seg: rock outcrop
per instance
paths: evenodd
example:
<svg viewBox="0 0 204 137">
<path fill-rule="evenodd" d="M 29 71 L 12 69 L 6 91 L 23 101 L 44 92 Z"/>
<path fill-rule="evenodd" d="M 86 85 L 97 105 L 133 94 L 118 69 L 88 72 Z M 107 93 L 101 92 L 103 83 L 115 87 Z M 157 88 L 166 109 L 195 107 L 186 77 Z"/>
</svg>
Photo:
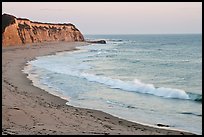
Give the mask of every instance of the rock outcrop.
<svg viewBox="0 0 204 137">
<path fill-rule="evenodd" d="M 10 46 L 21 45 L 29 43 L 43 42 L 48 41 L 70 41 L 68 42 L 77 41 L 84 41 L 84 38 L 81 32 L 72 24 L 60 24 L 46 23 L 34 22 L 27 19 L 19 18 L 17 18 L 14 16 L 6 14 L 2 14 L 2 45 L 5 46 Z"/>
<path fill-rule="evenodd" d="M 104 40 L 99 40 L 95 41 L 87 41 L 85 42 L 91 43 L 104 44 L 106 44 L 106 41 Z"/>
</svg>

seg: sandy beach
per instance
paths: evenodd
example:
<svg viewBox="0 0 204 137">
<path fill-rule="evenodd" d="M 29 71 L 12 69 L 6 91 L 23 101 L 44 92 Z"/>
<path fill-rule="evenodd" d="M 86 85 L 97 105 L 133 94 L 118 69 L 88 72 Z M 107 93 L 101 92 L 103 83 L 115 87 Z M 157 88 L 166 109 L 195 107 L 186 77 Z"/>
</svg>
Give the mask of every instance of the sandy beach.
<svg viewBox="0 0 204 137">
<path fill-rule="evenodd" d="M 26 76 L 22 71 L 27 61 L 34 59 L 38 56 L 49 55 L 58 52 L 75 50 L 77 46 L 81 46 L 86 45 L 89 43 L 81 42 L 54 42 L 50 43 L 41 43 L 29 44 L 22 46 L 2 47 L 2 135 L 9 134 L 13 134 L 18 135 L 22 134 L 31 135 L 35 134 L 39 135 L 44 134 L 55 135 L 95 135 L 93 134 L 101 135 L 105 135 L 109 134 L 114 135 L 122 134 L 127 135 L 127 134 L 132 135 L 190 135 L 193 133 L 184 132 L 182 131 L 170 130 L 167 128 L 157 128 L 146 126 L 136 123 L 121 119 L 100 111 L 80 108 L 69 106 L 65 104 L 67 101 L 62 99 L 36 87 L 32 86 L 32 83 Z"/>
</svg>

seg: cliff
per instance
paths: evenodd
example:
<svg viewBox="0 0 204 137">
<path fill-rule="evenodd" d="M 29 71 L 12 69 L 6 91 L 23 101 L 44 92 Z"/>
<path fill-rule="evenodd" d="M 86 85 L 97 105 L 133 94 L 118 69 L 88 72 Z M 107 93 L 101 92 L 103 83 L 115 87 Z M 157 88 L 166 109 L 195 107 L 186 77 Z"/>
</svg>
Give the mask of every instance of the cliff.
<svg viewBox="0 0 204 137">
<path fill-rule="evenodd" d="M 75 41 L 84 41 L 84 38 L 81 32 L 72 24 L 60 24 L 46 23 L 34 22 L 27 19 L 17 18 L 14 16 L 6 14 L 2 14 L 2 45 L 5 46 L 11 46 L 20 45 L 28 43 L 32 43 L 50 41 L 70 41 L 68 42 Z"/>
</svg>

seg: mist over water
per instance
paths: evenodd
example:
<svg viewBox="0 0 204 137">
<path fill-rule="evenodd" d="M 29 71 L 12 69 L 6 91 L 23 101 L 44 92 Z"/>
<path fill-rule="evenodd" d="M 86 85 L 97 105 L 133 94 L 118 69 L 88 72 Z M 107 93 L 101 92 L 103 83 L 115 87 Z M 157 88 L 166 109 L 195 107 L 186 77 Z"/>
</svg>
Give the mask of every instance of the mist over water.
<svg viewBox="0 0 204 137">
<path fill-rule="evenodd" d="M 94 44 L 87 46 L 79 47 L 79 51 L 57 53 L 56 55 L 39 57 L 35 60 L 28 62 L 28 66 L 24 68 L 24 73 L 28 73 L 29 77 L 35 83 L 39 83 L 34 85 L 40 87 L 47 87 L 54 90 L 61 96 L 70 98 L 67 104 L 75 106 L 100 110 L 125 119 L 137 122 L 153 125 L 160 123 L 168 125 L 173 128 L 185 130 L 202 135 L 202 45 L 202 35 L 86 35 L 85 38 L 93 40 L 100 39 L 105 39 L 108 44 Z"/>
</svg>

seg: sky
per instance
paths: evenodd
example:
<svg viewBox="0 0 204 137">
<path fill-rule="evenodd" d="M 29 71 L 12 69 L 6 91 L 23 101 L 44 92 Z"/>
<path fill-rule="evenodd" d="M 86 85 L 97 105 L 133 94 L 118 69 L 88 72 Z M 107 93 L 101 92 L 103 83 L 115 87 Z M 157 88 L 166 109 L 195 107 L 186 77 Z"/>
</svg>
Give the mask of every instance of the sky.
<svg viewBox="0 0 204 137">
<path fill-rule="evenodd" d="M 83 34 L 169 34 L 202 33 L 202 2 L 2 2 L 2 14 L 5 13 L 13 15 L 20 18 L 27 18 L 33 21 L 53 23 L 71 23 L 75 25 Z"/>
</svg>

